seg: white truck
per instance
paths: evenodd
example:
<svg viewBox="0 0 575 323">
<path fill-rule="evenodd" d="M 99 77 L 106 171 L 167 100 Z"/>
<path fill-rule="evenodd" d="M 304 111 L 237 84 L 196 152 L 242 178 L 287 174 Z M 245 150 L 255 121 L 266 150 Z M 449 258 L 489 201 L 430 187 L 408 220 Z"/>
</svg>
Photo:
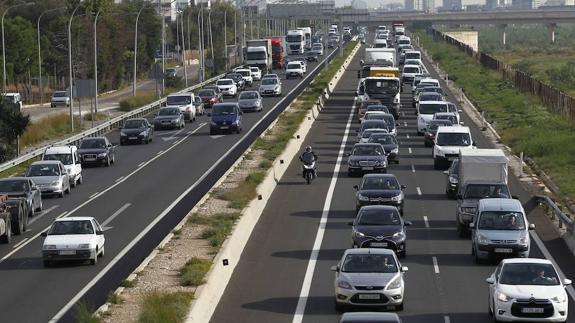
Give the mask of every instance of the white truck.
<svg viewBox="0 0 575 323">
<path fill-rule="evenodd" d="M 401 105 L 400 90 L 400 79 L 396 77 L 367 77 L 361 79 L 358 83 L 358 87 L 356 95 L 356 102 L 360 104 L 362 101 L 369 100 L 379 100 L 381 104 L 386 106 L 395 119 L 399 119 Z"/>
<path fill-rule="evenodd" d="M 287 49 L 288 55 L 296 55 L 303 54 L 306 46 L 305 34 L 303 30 L 289 30 L 286 37 Z"/>
<path fill-rule="evenodd" d="M 254 40 L 247 40 L 246 43 L 247 48 L 246 51 L 246 57 L 245 64 L 249 66 L 255 66 L 259 68 L 263 73 L 271 71 L 272 67 L 272 39 L 256 39 Z"/>
<path fill-rule="evenodd" d="M 397 54 L 394 48 L 365 48 L 365 59 L 360 63 L 363 65 L 373 65 L 382 66 L 397 67 Z"/>
<path fill-rule="evenodd" d="M 312 33 L 311 27 L 299 27 L 296 29 L 301 30 L 304 32 L 305 45 L 305 49 L 311 49 L 312 45 L 312 39 L 311 41 Z"/>
</svg>

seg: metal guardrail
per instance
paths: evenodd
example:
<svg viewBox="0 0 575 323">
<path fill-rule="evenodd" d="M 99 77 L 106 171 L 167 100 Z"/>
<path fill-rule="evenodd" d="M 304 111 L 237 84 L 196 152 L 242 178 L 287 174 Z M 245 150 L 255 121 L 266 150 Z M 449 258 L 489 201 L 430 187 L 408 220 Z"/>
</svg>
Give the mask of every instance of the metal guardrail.
<svg viewBox="0 0 575 323">
<path fill-rule="evenodd" d="M 99 136 L 109 132 L 114 128 L 122 124 L 126 119 L 144 116 L 157 109 L 165 102 L 166 97 L 134 110 L 130 111 L 99 125 L 55 143 L 36 149 L 33 151 L 11 160 L 0 165 L 0 172 L 1 172 L 37 157 L 42 155 L 47 148 L 54 146 L 58 146 L 76 144 L 85 137 L 95 136 Z M 223 77 L 226 74 L 221 74 L 203 82 L 182 90 L 176 93 L 184 93 L 198 89 Z"/>
<path fill-rule="evenodd" d="M 575 221 L 570 218 L 567 214 L 560 209 L 557 205 L 550 197 L 543 195 L 535 195 L 535 201 L 541 205 L 545 205 L 548 209 L 552 218 L 557 218 L 559 223 L 559 227 L 561 228 L 564 226 L 566 229 L 568 234 L 573 235 L 575 232 Z"/>
</svg>

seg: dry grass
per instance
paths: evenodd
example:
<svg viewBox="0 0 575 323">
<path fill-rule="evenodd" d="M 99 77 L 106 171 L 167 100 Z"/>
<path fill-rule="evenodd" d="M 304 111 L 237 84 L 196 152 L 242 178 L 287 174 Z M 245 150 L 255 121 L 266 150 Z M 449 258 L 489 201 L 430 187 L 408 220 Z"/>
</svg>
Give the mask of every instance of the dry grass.
<svg viewBox="0 0 575 323">
<path fill-rule="evenodd" d="M 67 135 L 72 134 L 69 115 L 63 113 L 44 118 L 30 125 L 20 139 L 20 143 L 23 148 L 34 146 L 44 141 L 56 139 Z M 78 129 L 79 121 L 79 117 L 74 117 L 75 133 L 82 130 Z"/>
</svg>

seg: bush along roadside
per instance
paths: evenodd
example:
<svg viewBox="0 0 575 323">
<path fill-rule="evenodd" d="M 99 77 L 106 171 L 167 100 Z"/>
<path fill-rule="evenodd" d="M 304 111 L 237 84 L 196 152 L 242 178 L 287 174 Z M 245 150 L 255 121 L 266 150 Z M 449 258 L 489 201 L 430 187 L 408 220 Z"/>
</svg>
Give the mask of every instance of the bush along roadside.
<svg viewBox="0 0 575 323">
<path fill-rule="evenodd" d="M 235 224 L 242 215 L 242 211 L 252 200 L 257 199 L 257 187 L 264 179 L 273 162 L 283 151 L 317 100 L 346 59 L 358 43 L 352 42 L 345 47 L 343 57 L 337 57 L 319 73 L 303 93 L 279 116 L 275 125 L 262 134 L 235 165 L 233 171 L 229 171 L 224 180 L 211 191 L 207 199 L 193 210 L 182 225 L 174 230 L 172 239 L 158 248 L 157 253 L 144 269 L 131 277 L 138 280 L 132 287 L 121 290 L 122 304 L 108 304 L 99 310 L 103 322 L 151 322 L 144 318 L 162 316 L 161 307 L 152 307 L 146 299 L 151 290 L 167 295 L 177 292 L 186 292 L 193 296 L 197 287 L 204 283 L 206 273 L 210 270 L 214 258 L 227 238 L 233 231 Z M 173 317 L 175 322 L 182 322 L 182 317 Z M 163 306 L 173 306 L 165 302 Z"/>
<path fill-rule="evenodd" d="M 548 112 L 536 97 L 520 93 L 497 72 L 483 67 L 456 47 L 442 42 L 434 42 L 432 38 L 422 32 L 417 32 L 421 44 L 456 84 L 463 89 L 467 96 L 477 109 L 485 114 L 486 118 L 500 134 L 504 143 L 510 147 L 516 154 L 522 152 L 533 160 L 544 172 L 550 176 L 561 192 L 560 198 L 570 201 L 575 201 L 575 144 L 575 124 L 558 115 Z"/>
</svg>

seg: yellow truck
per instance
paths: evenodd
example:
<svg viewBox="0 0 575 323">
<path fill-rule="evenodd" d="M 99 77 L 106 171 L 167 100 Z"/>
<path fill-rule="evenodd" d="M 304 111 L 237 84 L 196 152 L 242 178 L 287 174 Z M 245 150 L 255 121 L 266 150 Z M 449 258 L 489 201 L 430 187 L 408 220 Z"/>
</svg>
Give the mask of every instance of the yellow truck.
<svg viewBox="0 0 575 323">
<path fill-rule="evenodd" d="M 394 67 L 378 67 L 372 66 L 369 71 L 369 76 L 372 77 L 400 77 L 400 72 L 398 68 Z"/>
</svg>

